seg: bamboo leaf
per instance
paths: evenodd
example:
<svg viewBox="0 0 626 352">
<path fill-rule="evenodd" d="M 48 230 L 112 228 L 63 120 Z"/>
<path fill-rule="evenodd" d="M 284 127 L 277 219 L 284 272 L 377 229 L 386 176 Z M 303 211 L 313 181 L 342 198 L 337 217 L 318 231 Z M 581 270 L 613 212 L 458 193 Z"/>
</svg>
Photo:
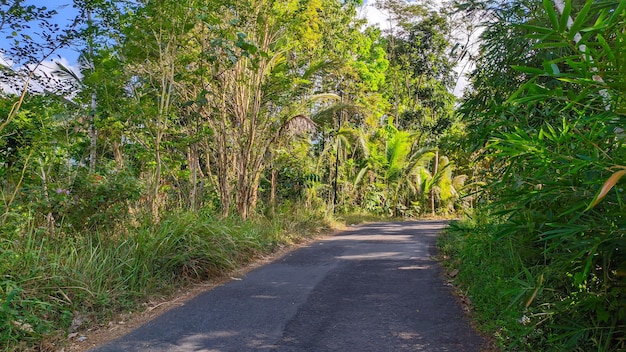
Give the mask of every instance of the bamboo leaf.
<svg viewBox="0 0 626 352">
<path fill-rule="evenodd" d="M 364 177 L 367 172 L 368 170 L 369 172 L 369 168 L 368 166 L 364 166 L 359 172 L 354 182 L 354 185 L 357 186 L 359 185 L 361 181 Z"/>
<path fill-rule="evenodd" d="M 543 0 L 543 5 L 548 15 L 550 21 L 554 30 L 558 30 L 559 26 L 559 21 L 554 7 L 551 1 L 552 0 Z"/>
<path fill-rule="evenodd" d="M 566 0 L 565 2 L 565 6 L 559 22 L 559 31 L 563 33 L 566 29 L 567 23 L 570 18 L 570 16 L 572 8 L 572 1 L 570 0 Z"/>
<path fill-rule="evenodd" d="M 526 301 L 525 306 L 527 308 L 530 306 L 536 297 L 538 293 L 542 287 L 544 278 L 543 274 L 541 274 L 538 281 L 539 281 L 533 293 L 530 298 Z"/>
<path fill-rule="evenodd" d="M 524 73 L 535 74 L 545 74 L 545 71 L 542 69 L 532 67 L 524 66 L 512 65 L 511 67 L 516 70 Z"/>
<path fill-rule="evenodd" d="M 587 16 L 594 1 L 590 0 L 586 0 L 585 4 L 576 17 L 569 31 L 568 39 L 572 41 L 575 36 L 580 30 L 585 22 L 587 22 Z"/>
<path fill-rule="evenodd" d="M 544 61 L 543 64 L 545 71 L 551 75 L 556 75 L 560 74 L 560 71 L 557 65 L 554 63 L 546 61 Z"/>
<path fill-rule="evenodd" d="M 624 10 L 626 10 L 626 2 L 622 1 L 620 1 L 618 6 L 613 12 L 611 16 L 608 21 L 607 25 L 611 25 L 617 21 L 618 21 L 623 18 Z"/>
<path fill-rule="evenodd" d="M 539 78 L 536 76 L 531 78 L 528 82 L 524 83 L 520 88 L 511 95 L 507 101 L 507 103 L 511 103 L 517 100 L 517 97 L 528 90 L 531 86 L 535 86 L 536 85 L 535 81 Z"/>
<path fill-rule="evenodd" d="M 519 27 L 526 29 L 533 32 L 545 34 L 553 34 L 554 32 L 552 29 L 548 28 L 530 25 L 527 24 L 523 24 Z"/>
<path fill-rule="evenodd" d="M 566 42 L 541 42 L 534 45 L 533 44 L 533 48 L 538 49 L 546 49 L 557 48 L 570 47 L 570 44 Z"/>
<path fill-rule="evenodd" d="M 594 200 L 590 204 L 585 211 L 586 211 L 596 206 L 608 193 L 626 173 L 626 166 L 621 170 L 617 171 L 610 176 L 605 182 L 599 192 L 594 198 Z"/>
<path fill-rule="evenodd" d="M 603 49 L 604 53 L 609 57 L 610 60 L 613 57 L 611 48 L 606 39 L 600 34 L 598 34 L 597 37 L 599 43 Z"/>
</svg>

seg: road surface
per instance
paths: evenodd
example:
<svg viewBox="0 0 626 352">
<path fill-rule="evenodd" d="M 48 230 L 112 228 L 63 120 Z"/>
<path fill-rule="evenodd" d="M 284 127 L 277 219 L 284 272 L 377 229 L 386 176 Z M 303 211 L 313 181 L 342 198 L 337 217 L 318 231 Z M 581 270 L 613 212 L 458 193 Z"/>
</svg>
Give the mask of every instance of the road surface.
<svg viewBox="0 0 626 352">
<path fill-rule="evenodd" d="M 390 351 L 480 351 L 486 344 L 469 325 L 460 306 L 443 280 L 439 264 L 433 259 L 436 236 L 447 223 L 440 221 L 422 221 L 370 224 L 353 227 L 349 230 L 313 243 L 249 273 L 240 280 L 230 282 L 206 292 L 118 339 L 90 351 L 97 352 L 122 351 L 224 352 L 229 351 L 312 351 L 371 352 Z"/>
</svg>

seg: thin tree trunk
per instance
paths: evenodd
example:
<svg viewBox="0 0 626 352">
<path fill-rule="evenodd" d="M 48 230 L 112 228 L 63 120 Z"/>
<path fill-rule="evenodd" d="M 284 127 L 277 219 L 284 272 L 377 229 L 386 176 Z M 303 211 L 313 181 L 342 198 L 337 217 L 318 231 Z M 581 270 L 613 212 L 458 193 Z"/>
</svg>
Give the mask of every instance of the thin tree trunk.
<svg viewBox="0 0 626 352">
<path fill-rule="evenodd" d="M 434 179 L 435 178 L 438 171 L 439 161 L 439 155 L 438 151 L 435 151 L 435 154 L 433 172 L 432 174 Z M 434 183 L 431 187 L 431 192 L 430 190 L 431 196 L 431 212 L 434 217 L 435 213 L 435 192 L 434 187 Z"/>
<path fill-rule="evenodd" d="M 9 215 L 11 206 L 20 190 L 22 184 L 26 173 L 29 161 L 33 153 L 32 148 L 24 162 L 21 173 L 20 178 L 14 189 L 10 199 L 6 202 L 6 198 L 4 199 L 5 203 L 5 211 L 2 217 L 2 224 L 4 224 L 8 215 Z M 4 192 L 2 192 L 2 193 L 4 197 Z"/>
<path fill-rule="evenodd" d="M 90 173 L 94 173 L 96 168 L 97 146 L 97 131 L 95 125 L 95 113 L 97 106 L 96 99 L 96 95 L 94 91 L 91 98 L 91 110 L 89 122 L 90 124 L 89 128 L 90 142 L 89 170 Z"/>
<path fill-rule="evenodd" d="M 276 198 L 277 178 L 277 170 L 273 167 L 272 166 L 271 175 L 271 179 L 270 200 L 270 204 L 272 212 L 275 212 L 276 206 Z"/>
<path fill-rule="evenodd" d="M 195 144 L 187 148 L 188 158 L 188 167 L 190 171 L 189 179 L 190 185 L 189 206 L 193 211 L 197 210 L 197 195 L 198 189 L 197 185 L 198 177 L 197 178 L 198 170 L 198 161 L 197 148 Z"/>
<path fill-rule="evenodd" d="M 203 144 L 206 167 L 204 173 L 202 185 L 201 189 L 203 190 L 206 182 L 203 180 L 207 179 L 211 186 L 213 190 L 219 192 L 220 188 L 219 184 L 214 177 L 211 165 L 212 165 L 211 158 L 211 148 L 210 148 L 208 139 L 206 136 L 203 140 Z"/>
<path fill-rule="evenodd" d="M 89 167 L 89 172 L 94 173 L 96 168 L 97 146 L 97 131 L 95 125 L 95 118 L 97 105 L 97 101 L 96 92 L 94 91 L 91 96 L 91 109 L 89 123 L 90 146 Z M 88 49 L 92 67 L 95 67 L 93 56 L 93 48 L 91 43 L 93 40 L 93 35 L 90 42 L 89 40 L 89 47 Z M 88 9 L 87 14 L 88 27 L 92 27 L 91 11 Z"/>
<path fill-rule="evenodd" d="M 413 106 L 412 110 L 415 110 L 419 102 L 419 89 L 420 89 L 423 76 L 423 74 L 420 74 L 417 85 L 415 94 Z"/>
<path fill-rule="evenodd" d="M 44 167 L 43 163 L 40 158 L 39 162 L 41 174 L 40 176 L 42 181 L 42 185 L 44 197 L 46 204 L 50 208 L 51 204 L 49 196 L 48 181 L 47 174 Z M 46 221 L 49 233 L 52 237 L 55 233 L 55 220 L 53 215 L 51 211 L 49 211 L 46 217 Z"/>
<path fill-rule="evenodd" d="M 154 176 L 152 194 L 150 200 L 150 205 L 152 213 L 155 219 L 157 219 L 159 214 L 159 191 L 160 187 L 162 170 L 161 163 L 161 156 L 160 149 L 162 134 L 160 131 L 157 131 L 155 142 L 155 148 L 154 152 L 155 158 L 155 172 Z M 157 126 L 157 130 L 159 129 Z"/>
<path fill-rule="evenodd" d="M 115 139 L 112 143 L 112 150 L 117 169 L 119 170 L 123 169 L 124 164 L 123 162 L 123 158 L 121 150 L 120 142 L 116 140 Z"/>
</svg>

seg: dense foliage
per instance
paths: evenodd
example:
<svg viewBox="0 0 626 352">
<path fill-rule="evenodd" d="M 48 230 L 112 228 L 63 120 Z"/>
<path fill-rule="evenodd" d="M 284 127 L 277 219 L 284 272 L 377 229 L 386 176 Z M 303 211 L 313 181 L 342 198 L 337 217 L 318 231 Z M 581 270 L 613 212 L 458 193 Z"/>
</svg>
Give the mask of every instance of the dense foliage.
<svg viewBox="0 0 626 352">
<path fill-rule="evenodd" d="M 472 130 L 471 140 L 480 156 L 476 161 L 486 185 L 481 196 L 488 206 L 472 221 L 456 227 L 443 245 L 462 268 L 460 275 L 486 324 L 497 332 L 502 344 L 511 350 L 590 351 L 626 350 L 625 257 L 626 211 L 623 200 L 623 178 L 626 152 L 623 128 L 626 124 L 624 105 L 626 56 L 626 4 L 622 1 L 515 1 L 489 5 L 487 12 L 494 20 L 485 27 L 477 69 L 473 74 L 473 89 L 466 96 L 461 109 Z"/>
<path fill-rule="evenodd" d="M 320 227 L 326 219 L 357 211 L 383 216 L 418 216 L 424 214 L 450 214 L 460 211 L 465 177 L 457 174 L 446 139 L 462 134 L 453 107 L 450 47 L 451 31 L 447 15 L 420 5 L 388 1 L 394 12 L 392 31 L 386 33 L 357 17 L 360 1 L 312 0 L 268 1 L 264 0 L 112 1 L 74 1 L 76 18 L 63 27 L 56 10 L 15 1 L 0 4 L 0 33 L 7 38 L 1 51 L 3 92 L 0 98 L 0 339 L 2 349 L 51 348 L 57 337 L 97 324 L 121 309 L 131 308 L 152 295 L 170 291 L 177 283 L 207 278 L 290 241 L 297 233 Z M 54 58 L 59 48 L 80 48 L 78 68 Z"/>
<path fill-rule="evenodd" d="M 393 217 L 469 214 L 470 219 L 454 225 L 440 243 L 473 307 L 477 321 L 507 350 L 609 351 L 626 349 L 625 216 L 623 189 L 625 177 L 626 2 L 617 0 L 566 0 L 462 1 L 439 10 L 426 2 L 386 0 L 375 3 L 389 18 L 379 29 L 358 16 L 360 0 L 201 0 L 123 1 L 75 0 L 76 19 L 59 27 L 56 10 L 15 1 L 0 4 L 0 34 L 7 38 L 1 51 L 0 146 L 0 345 L 7 350 L 50 347 L 62 336 L 99 323 L 121 309 L 131 309 L 151 295 L 167 293 L 180 283 L 205 279 L 298 238 L 302 231 L 321 228 L 329 219 L 357 212 Z M 470 86 L 459 105 L 452 93 L 456 66 L 474 62 Z M 78 68 L 54 58 L 59 48 L 80 48 Z M 482 29 L 479 52 L 472 52 L 470 41 L 479 21 Z"/>
</svg>

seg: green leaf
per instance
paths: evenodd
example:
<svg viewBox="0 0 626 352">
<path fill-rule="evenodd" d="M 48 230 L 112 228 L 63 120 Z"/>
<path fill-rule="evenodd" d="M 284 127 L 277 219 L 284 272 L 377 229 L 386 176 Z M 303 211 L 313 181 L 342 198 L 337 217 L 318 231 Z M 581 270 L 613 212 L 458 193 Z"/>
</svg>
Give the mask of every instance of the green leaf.
<svg viewBox="0 0 626 352">
<path fill-rule="evenodd" d="M 596 308 L 597 316 L 598 320 L 605 323 L 608 322 L 611 316 L 611 314 L 605 310 L 603 306 L 599 305 Z"/>
<path fill-rule="evenodd" d="M 612 50 L 604 37 L 600 34 L 598 34 L 597 37 L 599 43 L 602 47 L 605 53 L 609 58 L 610 59 L 614 58 L 614 56 Z"/>
<path fill-rule="evenodd" d="M 564 42 L 541 42 L 534 45 L 533 46 L 534 49 L 550 49 L 557 48 L 570 47 L 571 45 L 570 43 Z"/>
<path fill-rule="evenodd" d="M 565 0 L 565 4 L 559 23 L 559 30 L 561 33 L 565 31 L 567 27 L 567 23 L 570 18 L 570 16 L 572 8 L 572 1 L 570 0 Z"/>
<path fill-rule="evenodd" d="M 518 71 L 525 73 L 534 74 L 539 74 L 539 75 L 547 73 L 544 70 L 537 68 L 525 66 L 512 65 L 511 67 L 515 70 Z"/>
<path fill-rule="evenodd" d="M 554 63 L 546 61 L 544 61 L 543 64 L 544 68 L 546 72 L 552 75 L 556 75 L 560 74 L 560 71 L 557 65 Z"/>
<path fill-rule="evenodd" d="M 550 21 L 554 30 L 558 30 L 559 28 L 559 21 L 553 4 L 551 0 L 543 0 L 543 5 L 548 15 Z"/>
<path fill-rule="evenodd" d="M 587 16 L 591 7 L 593 3 L 593 0 L 587 0 L 584 6 L 578 14 L 572 25 L 569 30 L 568 40 L 573 40 L 575 36 L 580 30 L 582 28 L 583 24 L 587 22 L 588 20 Z"/>
<path fill-rule="evenodd" d="M 535 76 L 529 81 L 524 84 L 516 91 L 511 95 L 507 101 L 507 103 L 511 103 L 515 101 L 516 101 L 517 97 L 524 92 L 525 92 L 531 87 L 536 85 L 536 83 L 535 82 L 538 76 Z"/>
<path fill-rule="evenodd" d="M 620 20 L 624 16 L 624 12 L 626 9 L 626 2 L 624 1 L 620 1 L 618 6 L 613 12 L 613 13 L 608 21 L 607 25 L 613 25 L 615 22 Z"/>
<path fill-rule="evenodd" d="M 550 28 L 535 26 L 533 25 L 523 24 L 519 26 L 532 32 L 543 34 L 553 34 L 554 32 L 554 30 Z"/>
</svg>

